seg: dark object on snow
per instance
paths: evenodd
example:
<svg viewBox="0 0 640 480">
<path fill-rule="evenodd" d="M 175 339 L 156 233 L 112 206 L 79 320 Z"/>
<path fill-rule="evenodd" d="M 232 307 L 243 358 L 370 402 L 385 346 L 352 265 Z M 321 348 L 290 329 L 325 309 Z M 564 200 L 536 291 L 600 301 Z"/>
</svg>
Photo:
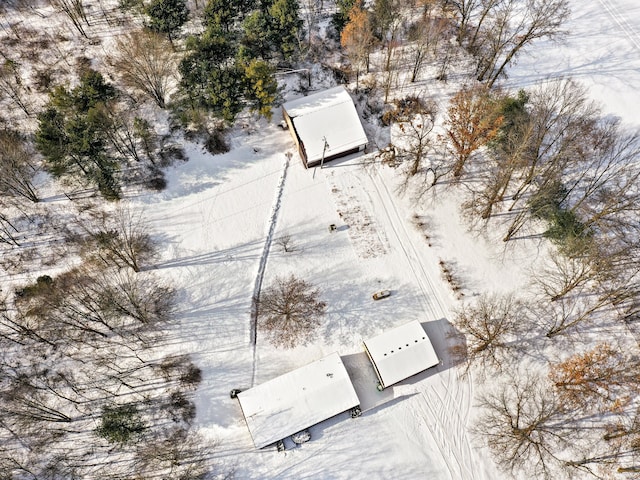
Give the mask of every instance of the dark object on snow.
<svg viewBox="0 0 640 480">
<path fill-rule="evenodd" d="M 308 442 L 311 438 L 311 435 L 309 431 L 305 429 L 305 430 L 299 432 L 292 435 L 291 438 L 294 443 L 298 445 Z"/>
<path fill-rule="evenodd" d="M 329 227 L 329 232 L 333 232 L 336 231 L 337 228 L 335 224 L 330 224 Z"/>
<path fill-rule="evenodd" d="M 242 392 L 242 390 L 240 389 L 232 389 L 230 392 L 230 398 L 234 399 L 235 398 L 236 398 L 238 394 Z"/>
<path fill-rule="evenodd" d="M 276 444 L 277 450 L 279 452 L 281 452 L 285 450 L 285 445 L 283 440 L 279 440 Z"/>
<path fill-rule="evenodd" d="M 360 406 L 353 407 L 350 411 L 351 418 L 356 418 L 362 415 L 362 412 Z"/>
<path fill-rule="evenodd" d="M 372 300 L 379 300 L 390 296 L 391 295 L 391 291 L 389 290 L 382 290 L 373 294 L 372 298 L 374 299 Z"/>
</svg>

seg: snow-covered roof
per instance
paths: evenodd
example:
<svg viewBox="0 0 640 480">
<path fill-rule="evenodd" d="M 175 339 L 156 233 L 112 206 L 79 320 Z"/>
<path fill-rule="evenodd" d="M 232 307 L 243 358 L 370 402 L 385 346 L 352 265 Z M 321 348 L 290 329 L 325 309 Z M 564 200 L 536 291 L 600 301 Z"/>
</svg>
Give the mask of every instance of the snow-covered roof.
<svg viewBox="0 0 640 480">
<path fill-rule="evenodd" d="M 421 324 L 417 320 L 406 324 L 381 334 L 364 342 L 366 350 L 374 366 L 382 387 L 387 387 L 438 364 L 439 360 L 428 336 Z"/>
<path fill-rule="evenodd" d="M 262 448 L 359 405 L 359 400 L 341 358 L 336 352 L 325 357 L 238 394 L 237 396 L 256 448 Z"/>
<path fill-rule="evenodd" d="M 366 145 L 368 141 L 351 97 L 344 87 L 339 86 L 285 103 L 283 107 L 292 120 L 298 136 L 304 145 L 308 164 L 321 160 L 326 139 L 327 146 L 324 154 L 326 158 Z"/>
</svg>

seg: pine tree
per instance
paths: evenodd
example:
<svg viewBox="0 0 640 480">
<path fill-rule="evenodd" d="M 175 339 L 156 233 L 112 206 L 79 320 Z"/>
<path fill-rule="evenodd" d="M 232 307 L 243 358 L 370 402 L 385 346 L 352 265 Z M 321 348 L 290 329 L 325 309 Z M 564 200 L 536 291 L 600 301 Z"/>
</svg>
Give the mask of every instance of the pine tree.
<svg viewBox="0 0 640 480">
<path fill-rule="evenodd" d="M 154 0 L 146 7 L 145 11 L 150 18 L 148 26 L 152 31 L 166 35 L 171 42 L 176 34 L 188 19 L 189 12 L 185 0 Z"/>
<path fill-rule="evenodd" d="M 269 120 L 272 115 L 272 107 L 277 95 L 277 82 L 274 76 L 274 68 L 264 61 L 256 59 L 253 59 L 245 68 L 245 76 L 247 84 L 247 91 L 246 96 L 252 109 Z"/>
<path fill-rule="evenodd" d="M 282 56 L 286 60 L 290 59 L 298 49 L 300 31 L 302 27 L 302 21 L 299 14 L 299 4 L 297 0 L 275 0 L 268 10 L 271 20 L 271 43 Z"/>
<path fill-rule="evenodd" d="M 182 91 L 193 108 L 206 108 L 219 117 L 231 122 L 243 107 L 243 96 L 244 84 L 243 71 L 235 58 L 235 47 L 220 31 L 210 28 L 201 37 L 191 37 L 187 43 L 188 54 L 183 59 L 179 67 Z"/>
<path fill-rule="evenodd" d="M 80 85 L 69 91 L 63 87 L 54 88 L 47 108 L 38 116 L 39 125 L 36 134 L 36 146 L 45 158 L 45 166 L 50 173 L 57 177 L 73 177 L 82 179 L 87 183 L 95 185 L 106 199 L 118 199 L 120 195 L 120 185 L 117 176 L 119 168 L 118 161 L 107 153 L 106 131 L 113 126 L 109 104 L 115 99 L 116 93 L 114 87 L 106 83 L 100 73 L 90 70 L 81 75 Z"/>
</svg>

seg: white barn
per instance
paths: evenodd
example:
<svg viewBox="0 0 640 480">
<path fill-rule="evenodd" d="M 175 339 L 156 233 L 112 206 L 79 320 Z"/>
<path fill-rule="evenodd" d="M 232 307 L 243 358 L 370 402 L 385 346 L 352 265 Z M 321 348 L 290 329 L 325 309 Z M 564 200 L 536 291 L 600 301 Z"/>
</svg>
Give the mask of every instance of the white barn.
<svg viewBox="0 0 640 480">
<path fill-rule="evenodd" d="M 414 321 L 383 333 L 371 339 L 364 341 L 365 350 L 373 366 L 380 383 L 380 388 L 383 389 L 434 366 L 438 365 L 440 362 L 426 332 L 418 321 Z"/>
<path fill-rule="evenodd" d="M 341 413 L 359 406 L 359 400 L 341 358 L 336 352 L 312 363 L 280 376 L 250 389 L 237 394 L 246 422 L 256 448 L 265 447 Z"/>
<path fill-rule="evenodd" d="M 299 153 L 306 167 L 312 167 L 349 154 L 363 151 L 368 141 L 351 96 L 344 87 L 339 86 L 285 103 L 282 107 L 284 119 L 298 148 Z"/>
</svg>

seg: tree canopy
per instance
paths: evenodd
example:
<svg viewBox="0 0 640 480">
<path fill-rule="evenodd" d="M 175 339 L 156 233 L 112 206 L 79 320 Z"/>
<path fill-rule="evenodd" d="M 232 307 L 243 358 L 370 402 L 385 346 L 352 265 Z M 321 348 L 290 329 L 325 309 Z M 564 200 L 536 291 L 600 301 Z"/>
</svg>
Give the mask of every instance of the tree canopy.
<svg viewBox="0 0 640 480">
<path fill-rule="evenodd" d="M 36 146 L 44 157 L 47 170 L 56 177 L 70 177 L 81 178 L 85 182 L 96 186 L 106 199 L 117 199 L 120 195 L 120 186 L 117 174 L 119 168 L 118 161 L 107 152 L 107 131 L 111 127 L 110 106 L 116 96 L 116 89 L 106 82 L 99 72 L 88 70 L 81 76 L 80 85 L 69 91 L 61 85 L 51 92 L 50 100 L 45 110 L 38 115 L 39 124 L 36 133 Z"/>
<path fill-rule="evenodd" d="M 154 0 L 146 7 L 145 11 L 149 17 L 149 21 L 148 25 L 151 30 L 155 32 L 165 34 L 172 41 L 176 34 L 188 19 L 189 12 L 185 0 Z"/>
</svg>

